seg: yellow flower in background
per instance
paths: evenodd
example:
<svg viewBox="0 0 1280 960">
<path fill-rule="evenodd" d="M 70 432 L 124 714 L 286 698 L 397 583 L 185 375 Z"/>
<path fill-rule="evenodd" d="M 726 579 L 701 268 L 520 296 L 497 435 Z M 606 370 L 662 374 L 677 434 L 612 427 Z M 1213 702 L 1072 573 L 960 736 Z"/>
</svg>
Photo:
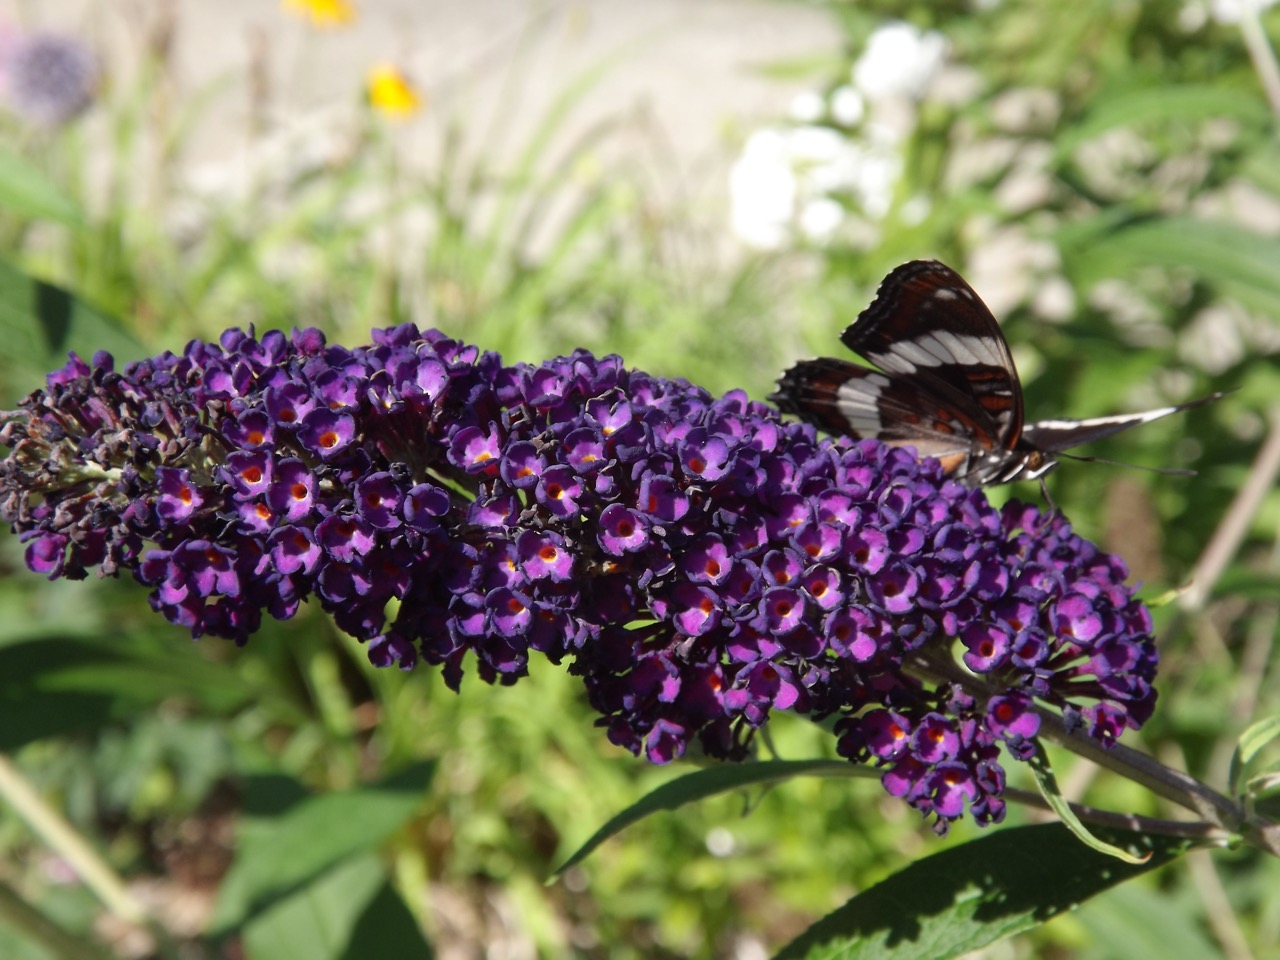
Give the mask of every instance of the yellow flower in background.
<svg viewBox="0 0 1280 960">
<path fill-rule="evenodd" d="M 422 108 L 422 98 L 412 83 L 398 68 L 391 64 L 383 63 L 370 68 L 367 79 L 368 96 L 370 104 L 374 109 L 393 119 L 405 119 L 417 113 Z"/>
<path fill-rule="evenodd" d="M 347 25 L 353 22 L 356 16 L 356 7 L 348 0 L 282 0 L 282 5 L 285 10 L 308 18 L 316 27 L 338 27 Z"/>
</svg>

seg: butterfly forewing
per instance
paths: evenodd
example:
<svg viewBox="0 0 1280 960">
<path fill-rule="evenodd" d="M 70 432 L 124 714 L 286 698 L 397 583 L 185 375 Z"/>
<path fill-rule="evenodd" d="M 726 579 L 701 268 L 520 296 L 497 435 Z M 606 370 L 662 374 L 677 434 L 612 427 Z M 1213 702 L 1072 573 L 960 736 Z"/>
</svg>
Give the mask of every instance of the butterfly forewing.
<svg viewBox="0 0 1280 960">
<path fill-rule="evenodd" d="M 1009 349 L 994 316 L 968 284 L 954 270 L 936 261 L 913 261 L 896 268 L 883 281 L 872 304 L 840 336 L 845 345 L 886 372 L 927 384 L 931 392 L 952 402 L 966 404 L 996 445 L 1011 449 L 1019 438 L 1023 417 L 1021 390 Z"/>
</svg>

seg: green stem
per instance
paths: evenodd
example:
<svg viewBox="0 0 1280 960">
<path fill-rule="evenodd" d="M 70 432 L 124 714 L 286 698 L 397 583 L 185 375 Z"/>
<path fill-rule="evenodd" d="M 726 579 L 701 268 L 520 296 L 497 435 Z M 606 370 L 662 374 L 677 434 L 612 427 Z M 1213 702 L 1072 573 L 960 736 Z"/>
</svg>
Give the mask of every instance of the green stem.
<svg viewBox="0 0 1280 960">
<path fill-rule="evenodd" d="M 1142 785 L 1156 794 L 1194 813 L 1202 822 L 1201 826 L 1232 835 L 1243 835 L 1246 841 L 1280 857 L 1280 825 L 1246 813 L 1238 803 L 1188 775 L 1170 768 L 1144 754 L 1119 744 L 1107 747 L 1075 730 L 1068 730 L 1061 716 L 1047 709 L 1035 706 L 1041 721 L 1040 736 L 1126 778 Z M 929 681 L 954 683 L 984 702 L 999 692 L 996 687 L 962 669 L 953 659 L 918 656 L 910 665 L 912 674 Z"/>
</svg>

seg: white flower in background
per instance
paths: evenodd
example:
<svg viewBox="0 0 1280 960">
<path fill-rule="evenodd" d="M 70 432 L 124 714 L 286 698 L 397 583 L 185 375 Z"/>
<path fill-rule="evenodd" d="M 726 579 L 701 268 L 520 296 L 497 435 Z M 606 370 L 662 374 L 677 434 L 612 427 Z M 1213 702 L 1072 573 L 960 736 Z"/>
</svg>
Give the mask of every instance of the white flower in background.
<svg viewBox="0 0 1280 960">
<path fill-rule="evenodd" d="M 902 169 L 902 142 L 914 125 L 914 100 L 921 97 L 945 60 L 947 45 L 942 34 L 921 31 L 906 22 L 892 22 L 874 31 L 852 70 L 852 83 L 835 88 L 825 97 L 811 91 L 798 95 L 789 106 L 793 126 L 764 128 L 752 134 L 730 172 L 731 218 L 734 233 L 745 243 L 758 249 L 777 249 L 799 237 L 818 244 L 832 240 L 852 212 L 865 228 L 884 218 L 892 208 Z M 912 217 L 928 216 L 927 207 L 911 210 Z M 825 118 L 834 126 L 820 125 Z"/>
<path fill-rule="evenodd" d="M 1217 22 L 1225 24 L 1234 24 L 1238 23 L 1247 16 L 1255 16 L 1280 1 L 1280 0 L 1210 0 L 1209 9 L 1210 14 Z"/>
<path fill-rule="evenodd" d="M 862 94 L 856 89 L 849 85 L 843 85 L 831 92 L 829 106 L 832 119 L 843 126 L 852 127 L 860 123 L 866 114 L 866 105 Z"/>
<path fill-rule="evenodd" d="M 923 32 L 910 23 L 896 21 L 878 28 L 871 34 L 861 55 L 855 63 L 851 73 L 854 86 L 871 100 L 899 97 L 918 99 L 941 67 L 946 54 L 947 42 L 943 35 L 933 31 Z"/>
<path fill-rule="evenodd" d="M 839 202 L 829 197 L 822 196 L 808 201 L 800 211 L 798 227 L 805 238 L 813 242 L 822 243 L 830 240 L 844 220 L 845 210 Z"/>
<path fill-rule="evenodd" d="M 826 109 L 826 104 L 822 96 L 816 91 L 811 90 L 802 92 L 794 97 L 789 108 L 789 115 L 793 120 L 803 123 L 815 123 L 822 119 Z"/>
<path fill-rule="evenodd" d="M 846 205 L 835 197 L 849 197 L 859 212 L 872 221 L 883 218 L 890 209 L 903 162 L 893 143 L 875 135 L 855 141 L 828 127 L 800 126 L 788 128 L 765 128 L 752 134 L 730 173 L 731 220 L 735 235 L 756 249 L 779 249 L 798 233 L 812 242 L 825 242 L 834 235 L 846 217 Z"/>
<path fill-rule="evenodd" d="M 761 249 L 777 249 L 787 242 L 796 204 L 798 185 L 786 144 L 786 131 L 774 128 L 765 128 L 752 133 L 730 172 L 731 219 L 733 231 L 748 245 Z"/>
</svg>

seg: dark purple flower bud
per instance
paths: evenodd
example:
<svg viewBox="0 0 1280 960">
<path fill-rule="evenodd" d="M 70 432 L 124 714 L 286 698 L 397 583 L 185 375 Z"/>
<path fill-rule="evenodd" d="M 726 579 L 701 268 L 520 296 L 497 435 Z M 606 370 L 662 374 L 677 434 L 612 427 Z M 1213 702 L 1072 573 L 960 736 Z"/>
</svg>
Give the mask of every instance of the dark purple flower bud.
<svg viewBox="0 0 1280 960">
<path fill-rule="evenodd" d="M 68 540 L 64 535 L 46 534 L 34 538 L 28 543 L 25 553 L 25 561 L 29 569 L 36 573 L 46 574 L 51 580 L 60 577 L 63 572 Z"/>
</svg>

